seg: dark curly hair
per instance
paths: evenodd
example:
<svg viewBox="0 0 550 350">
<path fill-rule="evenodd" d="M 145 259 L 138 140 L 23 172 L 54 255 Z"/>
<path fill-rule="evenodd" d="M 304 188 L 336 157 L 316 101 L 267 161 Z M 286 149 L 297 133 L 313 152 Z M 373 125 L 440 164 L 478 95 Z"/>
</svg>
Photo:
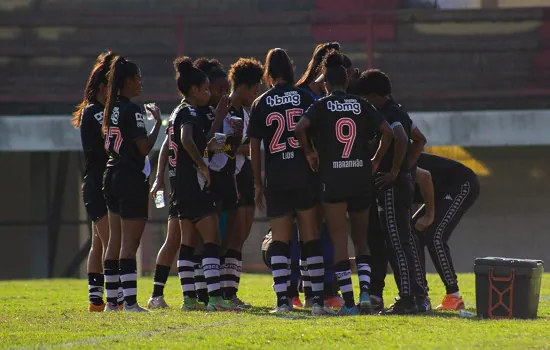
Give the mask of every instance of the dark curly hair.
<svg viewBox="0 0 550 350">
<path fill-rule="evenodd" d="M 231 65 L 229 71 L 229 80 L 234 91 L 238 86 L 245 84 L 249 87 L 262 81 L 263 71 L 263 65 L 257 60 L 253 58 L 239 58 L 236 62 Z"/>
</svg>

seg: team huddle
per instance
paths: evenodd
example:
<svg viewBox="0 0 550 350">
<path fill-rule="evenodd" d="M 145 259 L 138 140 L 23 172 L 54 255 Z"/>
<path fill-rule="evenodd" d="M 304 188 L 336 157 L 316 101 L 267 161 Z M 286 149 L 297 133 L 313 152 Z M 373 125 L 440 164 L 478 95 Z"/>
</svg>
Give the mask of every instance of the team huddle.
<svg viewBox="0 0 550 350">
<path fill-rule="evenodd" d="M 147 133 L 143 108 L 131 101 L 141 93 L 141 74 L 138 65 L 110 51 L 99 56 L 87 83 L 84 98 L 73 117 L 73 126 L 80 128 L 86 163 L 83 191 L 85 206 L 93 222 L 93 238 L 88 263 L 90 311 L 148 311 L 137 303 L 137 270 L 136 255 L 147 219 L 150 198 L 165 189 L 164 178 L 167 167 L 170 188 L 167 239 L 159 252 L 148 309 L 167 308 L 163 291 L 175 256 L 183 295 L 182 311 L 240 311 L 252 306 L 237 297 L 242 267 L 242 248 L 250 233 L 256 207 L 267 212 L 271 228 L 262 245 L 263 259 L 272 272 L 276 304 L 273 313 L 287 313 L 295 307 L 310 307 L 313 315 L 412 314 L 430 310 L 424 252 L 426 247 L 448 292 L 438 309 L 464 309 L 447 241 L 457 224 L 479 195 L 479 183 L 474 172 L 460 163 L 422 152 L 427 140 L 400 104 L 393 99 L 389 76 L 378 70 L 358 71 L 336 42 L 317 45 L 303 78 L 295 81 L 293 63 L 284 49 L 269 49 L 264 65 L 252 58 L 239 58 L 226 72 L 216 59 L 178 57 L 174 62 L 176 86 L 183 99 L 171 114 L 158 161 L 156 180 L 149 190 L 150 165 L 148 157 L 157 139 L 161 125 L 161 110 L 153 104 L 144 106 L 156 123 Z M 400 293 L 395 302 L 385 309 L 382 295 L 389 261 Z M 360 293 L 356 301 L 351 277 L 352 268 L 348 251 L 348 230 L 352 239 Z M 269 89 L 259 96 L 262 81 Z M 422 207 L 412 216 L 414 202 Z M 300 289 L 305 295 L 305 305 L 299 298 Z"/>
</svg>

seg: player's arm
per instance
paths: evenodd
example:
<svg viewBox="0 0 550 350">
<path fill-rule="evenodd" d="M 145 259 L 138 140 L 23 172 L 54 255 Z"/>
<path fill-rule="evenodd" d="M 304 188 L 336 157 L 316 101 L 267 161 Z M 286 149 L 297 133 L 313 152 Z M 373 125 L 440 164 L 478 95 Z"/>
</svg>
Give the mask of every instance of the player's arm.
<svg viewBox="0 0 550 350">
<path fill-rule="evenodd" d="M 167 134 L 161 148 L 158 159 L 156 177 L 150 192 L 153 197 L 155 196 L 157 191 L 165 188 L 164 180 L 164 176 L 166 167 L 168 161 L 169 153 L 169 135 Z"/>
<path fill-rule="evenodd" d="M 379 144 L 375 153 L 371 161 L 373 165 L 372 170 L 374 174 L 377 170 L 379 165 L 390 146 L 392 141 L 393 141 L 394 135 L 393 131 L 389 124 L 384 120 L 379 125 L 378 131 L 381 135 L 381 140 L 380 138 Z"/>
<path fill-rule="evenodd" d="M 264 209 L 263 200 L 263 185 L 261 171 L 261 143 L 263 139 L 265 127 L 265 119 L 261 118 L 264 114 L 260 112 L 259 100 L 256 100 L 252 105 L 249 118 L 249 124 L 247 130 L 247 135 L 250 139 L 250 144 L 249 149 L 254 181 L 255 193 L 255 202 L 258 209 L 262 210 Z"/>
<path fill-rule="evenodd" d="M 409 168 L 411 168 L 415 165 L 427 142 L 427 140 L 425 136 L 418 127 L 412 122 L 411 131 L 411 138 L 412 142 L 411 147 L 409 151 L 408 164 Z"/>
<path fill-rule="evenodd" d="M 181 127 L 181 142 L 183 147 L 197 166 L 206 180 L 207 185 L 211 184 L 210 183 L 210 175 L 208 167 L 204 161 L 201 154 L 196 145 L 193 138 L 193 124 L 189 123 L 183 123 Z"/>
<path fill-rule="evenodd" d="M 250 154 L 250 145 L 248 144 L 241 144 L 238 148 L 236 153 L 239 154 L 246 156 L 249 156 Z"/>
<path fill-rule="evenodd" d="M 222 131 L 223 122 L 227 115 L 229 111 L 229 96 L 224 94 L 220 100 L 214 112 L 215 117 L 210 129 L 206 136 L 206 139 L 209 140 L 213 137 L 216 132 Z"/>
<path fill-rule="evenodd" d="M 147 107 L 153 116 L 155 120 L 155 124 L 152 130 L 148 135 L 145 127 L 143 115 L 136 105 L 136 109 L 130 109 L 131 116 L 135 116 L 135 121 L 130 122 L 131 127 L 134 140 L 137 148 L 141 155 L 146 156 L 150 153 L 155 144 L 159 134 L 161 126 L 161 113 L 159 107 Z"/>
<path fill-rule="evenodd" d="M 415 181 L 418 185 L 422 196 L 424 198 L 425 206 L 424 204 L 425 211 L 424 215 L 416 221 L 415 227 L 417 230 L 422 231 L 429 227 L 434 221 L 435 209 L 434 189 L 431 174 L 430 172 L 424 169 L 417 167 L 416 172 Z"/>
</svg>

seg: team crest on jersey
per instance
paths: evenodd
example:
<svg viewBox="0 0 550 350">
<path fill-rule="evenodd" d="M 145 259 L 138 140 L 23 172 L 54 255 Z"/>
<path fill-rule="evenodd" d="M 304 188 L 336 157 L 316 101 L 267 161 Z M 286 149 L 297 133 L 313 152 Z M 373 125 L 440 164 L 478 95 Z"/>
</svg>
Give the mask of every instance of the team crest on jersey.
<svg viewBox="0 0 550 350">
<path fill-rule="evenodd" d="M 194 108 L 190 106 L 187 107 L 189 112 L 191 116 L 196 117 L 197 115 L 197 114 Z"/>
<path fill-rule="evenodd" d="M 141 128 L 145 128 L 145 119 L 143 114 L 135 112 L 136 123 L 137 127 Z"/>
<path fill-rule="evenodd" d="M 357 115 L 361 114 L 361 106 L 359 102 L 355 99 L 345 99 L 343 103 L 338 101 L 327 101 L 327 109 L 333 112 L 348 112 L 350 111 Z"/>
<path fill-rule="evenodd" d="M 115 125 L 118 125 L 119 117 L 119 107 L 114 107 L 111 116 L 112 123 Z"/>
<path fill-rule="evenodd" d="M 266 101 L 267 105 L 271 107 L 273 107 L 286 104 L 291 104 L 294 106 L 299 106 L 301 102 L 300 95 L 297 91 L 290 91 L 283 93 L 285 94 L 281 96 L 279 95 L 267 96 Z"/>
</svg>

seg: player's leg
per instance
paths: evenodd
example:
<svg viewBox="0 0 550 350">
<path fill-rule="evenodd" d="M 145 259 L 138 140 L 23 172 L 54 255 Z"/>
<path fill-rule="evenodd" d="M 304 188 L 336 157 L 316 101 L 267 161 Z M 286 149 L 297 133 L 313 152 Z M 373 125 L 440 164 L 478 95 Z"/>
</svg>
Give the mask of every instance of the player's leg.
<svg viewBox="0 0 550 350">
<path fill-rule="evenodd" d="M 181 233 L 181 241 L 177 265 L 179 278 L 183 296 L 183 303 L 181 309 L 183 311 L 187 311 L 204 310 L 206 306 L 198 301 L 195 287 L 196 283 L 195 276 L 196 278 L 195 271 L 196 264 L 195 257 L 195 249 L 198 233 L 194 221 L 182 215 L 179 222 Z"/>
<path fill-rule="evenodd" d="M 425 247 L 426 249 L 425 232 L 419 231 L 415 229 L 415 224 L 418 219 L 424 215 L 426 206 L 422 205 L 413 216 L 411 221 L 412 239 L 412 243 L 415 247 L 420 268 L 416 270 L 416 278 L 421 279 L 425 288 L 425 295 L 416 298 L 416 303 L 420 312 L 426 312 L 432 310 L 431 300 L 429 297 L 429 288 L 426 276 Z"/>
<path fill-rule="evenodd" d="M 154 282 L 152 295 L 148 302 L 148 308 L 150 309 L 169 308 L 164 298 L 164 290 L 174 259 L 178 252 L 181 242 L 181 232 L 177 212 L 174 206 L 170 204 L 167 228 L 167 235 L 164 243 L 158 252 L 154 277 Z"/>
<path fill-rule="evenodd" d="M 288 295 L 291 300 L 292 306 L 298 308 L 302 308 L 303 304 L 299 297 L 299 292 L 301 280 L 302 274 L 303 273 L 301 264 L 302 262 L 302 258 L 306 259 L 303 253 L 303 241 L 300 240 L 298 232 L 298 227 L 296 224 L 293 228 L 293 234 L 292 238 L 290 242 L 290 269 L 291 273 L 288 288 Z M 308 261 L 304 260 L 305 267 L 307 268 L 307 262 Z"/>
<path fill-rule="evenodd" d="M 369 211 L 369 229 L 367 239 L 370 253 L 371 277 L 370 292 L 372 308 L 373 312 L 378 312 L 383 311 L 384 307 L 383 294 L 388 265 L 388 255 L 383 231 L 381 227 L 378 212 L 378 205 L 374 199 Z"/>
<path fill-rule="evenodd" d="M 194 279 L 195 285 L 195 290 L 197 294 L 198 301 L 199 301 L 207 305 L 209 301 L 208 290 L 202 264 L 203 252 L 203 242 L 201 237 L 197 233 L 197 238 L 193 260 L 195 265 L 194 266 L 195 275 Z"/>
<path fill-rule="evenodd" d="M 441 304 L 435 308 L 439 310 L 456 310 L 464 308 L 464 303 L 459 291 L 458 280 L 454 267 L 449 246 L 448 241 L 452 233 L 464 215 L 475 201 L 479 193 L 479 188 L 476 182 L 467 181 L 459 185 L 453 190 L 449 190 L 445 197 L 436 201 L 436 212 L 434 222 L 425 233 L 425 239 L 429 253 L 436 268 L 446 288 L 446 295 Z"/>
<path fill-rule="evenodd" d="M 149 189 L 147 181 L 141 172 L 136 174 L 122 171 L 115 174 L 114 183 L 117 187 L 119 192 L 119 203 L 121 222 L 121 229 L 120 270 L 120 279 L 122 283 L 124 298 L 124 311 L 133 312 L 147 312 L 147 310 L 139 306 L 137 302 L 137 253 L 148 217 Z"/>
<path fill-rule="evenodd" d="M 328 230 L 330 234 L 334 251 L 334 255 L 336 278 L 341 292 L 344 299 L 345 305 L 338 311 L 338 315 L 344 316 L 349 315 L 355 315 L 359 314 L 359 310 L 355 304 L 351 274 L 351 265 L 349 260 L 348 249 L 347 220 L 346 221 L 347 207 L 347 202 L 338 201 L 333 204 L 323 200 L 323 207 Z"/>
<path fill-rule="evenodd" d="M 362 314 L 367 314 L 371 312 L 370 284 L 371 274 L 370 258 L 368 254 L 368 241 L 369 211 L 371 200 L 369 196 L 352 198 L 348 202 L 348 210 L 351 229 L 350 230 L 355 252 L 355 261 L 359 280 L 360 290 L 359 307 Z"/>
</svg>

